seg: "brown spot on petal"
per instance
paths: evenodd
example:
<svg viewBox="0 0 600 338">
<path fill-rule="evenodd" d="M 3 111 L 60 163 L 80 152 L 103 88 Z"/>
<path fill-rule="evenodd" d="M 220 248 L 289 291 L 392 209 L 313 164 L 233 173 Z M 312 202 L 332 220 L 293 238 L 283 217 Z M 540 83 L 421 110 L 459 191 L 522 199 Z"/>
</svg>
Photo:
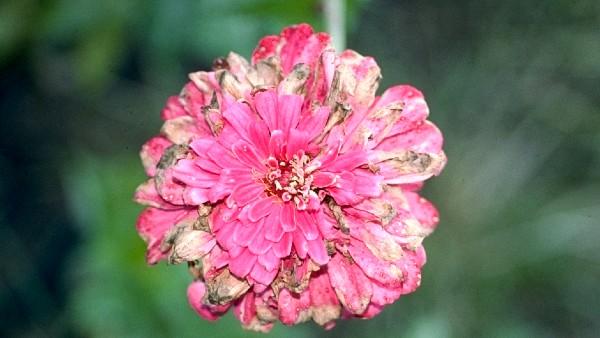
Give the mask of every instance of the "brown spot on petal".
<svg viewBox="0 0 600 338">
<path fill-rule="evenodd" d="M 250 69 L 246 77 L 255 90 L 259 90 L 262 89 L 276 86 L 280 83 L 282 76 L 282 72 L 279 60 L 273 56 L 268 58 L 260 61 Z"/>
<path fill-rule="evenodd" d="M 193 227 L 196 230 L 201 230 L 206 232 L 210 232 L 210 228 L 209 221 L 208 219 L 212 210 L 212 206 L 203 204 L 201 204 L 198 208 L 198 212 L 199 216 L 196 222 L 194 222 Z"/>
<path fill-rule="evenodd" d="M 224 91 L 228 93 L 235 98 L 239 99 L 243 97 L 243 93 L 244 91 L 242 85 L 233 74 L 226 70 L 220 70 L 216 72 L 216 76 L 218 80 L 220 86 Z"/>
<path fill-rule="evenodd" d="M 306 82 L 308 79 L 310 72 L 310 68 L 305 64 L 296 64 L 291 73 L 281 82 L 280 87 L 282 93 L 289 94 L 304 94 L 306 86 Z"/>
<path fill-rule="evenodd" d="M 197 260 L 208 254 L 209 248 L 205 245 L 214 239 L 206 232 L 198 230 L 193 230 L 185 229 L 178 232 L 174 238 L 171 253 L 168 260 L 169 264 L 178 264 L 187 261 L 192 261 Z"/>
<path fill-rule="evenodd" d="M 228 70 L 229 68 L 229 64 L 226 58 L 221 57 L 214 60 L 212 65 L 212 69 L 216 71 L 219 70 Z"/>
<path fill-rule="evenodd" d="M 229 269 L 224 269 L 220 274 L 213 278 L 205 281 L 207 289 L 206 298 L 207 303 L 215 305 L 223 305 L 229 303 L 245 294 L 251 286 L 244 280 L 239 279 L 230 273 Z"/>
<path fill-rule="evenodd" d="M 178 160 L 185 158 L 189 150 L 188 145 L 174 144 L 166 149 L 162 156 L 157 165 L 157 169 L 162 170 L 166 169 L 176 164 Z"/>
<path fill-rule="evenodd" d="M 175 118 L 167 120 L 163 125 L 161 129 L 161 133 L 167 137 L 170 141 L 176 144 L 185 144 L 189 142 L 194 136 L 198 135 L 198 130 L 195 124 L 194 119 L 190 116 L 180 116 Z"/>
<path fill-rule="evenodd" d="M 347 222 L 344 216 L 341 208 L 334 200 L 334 199 L 328 196 L 326 199 L 328 208 L 330 209 L 333 215 L 333 216 L 336 220 L 339 227 L 342 232 L 346 234 L 349 234 L 350 230 L 348 226 Z"/>
<path fill-rule="evenodd" d="M 218 136 L 224 126 L 224 124 L 219 106 L 216 95 L 213 91 L 213 93 L 210 104 L 202 107 L 202 113 L 207 124 L 209 128 L 214 136 Z"/>
<path fill-rule="evenodd" d="M 282 288 L 286 288 L 292 292 L 297 293 L 303 292 L 308 286 L 310 278 L 312 272 L 320 270 L 320 266 L 310 260 L 301 261 L 298 257 L 294 256 L 282 261 L 279 272 L 275 280 L 271 285 L 275 294 L 278 294 Z"/>
<path fill-rule="evenodd" d="M 188 261 L 188 269 L 189 273 L 193 276 L 194 280 L 203 279 L 202 266 L 202 262 L 199 260 L 196 260 L 192 261 Z"/>
<path fill-rule="evenodd" d="M 334 320 L 339 318 L 341 314 L 341 306 L 337 305 L 321 305 L 316 307 L 312 307 L 312 317 L 315 322 L 319 325 L 324 326 Z"/>
<path fill-rule="evenodd" d="M 411 173 L 418 173 L 425 172 L 429 167 L 432 163 L 432 159 L 431 155 L 424 153 L 419 153 L 412 151 L 406 151 L 400 153 L 395 157 L 389 160 L 388 160 L 392 165 L 396 169 L 402 174 Z"/>
</svg>

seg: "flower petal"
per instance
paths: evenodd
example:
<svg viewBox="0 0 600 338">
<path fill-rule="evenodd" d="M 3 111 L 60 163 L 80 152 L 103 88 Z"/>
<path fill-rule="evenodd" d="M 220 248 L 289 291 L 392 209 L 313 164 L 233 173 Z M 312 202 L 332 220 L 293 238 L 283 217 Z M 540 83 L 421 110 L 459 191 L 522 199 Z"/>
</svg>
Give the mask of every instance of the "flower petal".
<svg viewBox="0 0 600 338">
<path fill-rule="evenodd" d="M 229 266 L 231 272 L 238 277 L 242 278 L 249 274 L 253 267 L 257 259 L 257 256 L 251 253 L 248 249 L 245 249 L 236 257 L 231 258 Z"/>
<path fill-rule="evenodd" d="M 350 262 L 342 254 L 335 254 L 328 265 L 328 273 L 330 281 L 340 301 L 346 310 L 353 314 L 358 315 L 362 314 L 366 309 L 370 301 L 373 292 L 370 281 L 356 265 Z"/>
<path fill-rule="evenodd" d="M 272 248 L 274 253 L 277 257 L 282 258 L 289 256 L 291 252 L 292 244 L 293 240 L 292 239 L 292 233 L 288 232 L 283 235 L 282 239 L 278 242 L 273 244 Z"/>
</svg>

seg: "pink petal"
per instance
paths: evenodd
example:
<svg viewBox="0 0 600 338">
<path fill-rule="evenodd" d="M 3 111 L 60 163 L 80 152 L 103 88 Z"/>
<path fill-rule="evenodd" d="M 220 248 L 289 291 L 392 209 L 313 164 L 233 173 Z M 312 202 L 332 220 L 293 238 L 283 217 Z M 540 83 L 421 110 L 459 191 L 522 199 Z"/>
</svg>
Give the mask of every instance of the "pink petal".
<svg viewBox="0 0 600 338">
<path fill-rule="evenodd" d="M 232 150 L 233 152 L 240 162 L 252 168 L 259 169 L 264 169 L 264 165 L 254 150 L 253 146 L 243 141 L 240 141 L 233 145 Z"/>
<path fill-rule="evenodd" d="M 383 183 L 384 179 L 383 176 L 377 175 L 372 174 L 363 172 L 355 171 L 354 180 L 354 192 L 360 195 L 370 197 L 376 197 L 380 196 L 383 192 Z"/>
<path fill-rule="evenodd" d="M 439 221 L 439 214 L 437 210 L 433 204 L 417 194 L 413 192 L 405 192 L 404 196 L 405 196 L 408 202 L 410 209 L 413 214 L 422 225 L 430 229 L 434 229 Z"/>
<path fill-rule="evenodd" d="M 316 187 L 322 188 L 332 186 L 336 181 L 336 174 L 328 172 L 327 172 L 320 171 L 313 174 L 313 185 Z"/>
<path fill-rule="evenodd" d="M 229 250 L 238 245 L 234 240 L 234 234 L 237 229 L 243 226 L 238 222 L 225 222 L 216 232 L 215 236 L 218 243 L 226 249 Z"/>
<path fill-rule="evenodd" d="M 286 287 L 279 292 L 278 300 L 279 318 L 284 325 L 293 325 L 309 318 L 306 314 L 310 306 L 310 296 L 308 292 L 304 292 L 301 294 L 291 293 Z"/>
<path fill-rule="evenodd" d="M 229 106 L 227 110 L 223 111 L 222 115 L 226 120 L 234 129 L 237 134 L 246 141 L 250 141 L 250 139 L 247 131 L 248 127 L 256 121 L 251 110 L 248 105 L 244 103 L 237 102 Z"/>
<path fill-rule="evenodd" d="M 307 241 L 303 235 L 300 231 L 297 230 L 292 233 L 293 235 L 294 248 L 296 252 L 301 259 L 305 259 L 308 252 L 308 245 Z"/>
<path fill-rule="evenodd" d="M 277 129 L 281 130 L 286 134 L 293 128 L 297 126 L 300 116 L 301 108 L 305 97 L 298 95 L 282 95 L 278 97 L 277 107 L 278 113 Z"/>
<path fill-rule="evenodd" d="M 172 119 L 177 117 L 186 115 L 186 111 L 181 103 L 181 98 L 178 96 L 172 96 L 168 98 L 166 106 L 163 109 L 161 113 L 161 118 L 164 120 Z"/>
<path fill-rule="evenodd" d="M 285 142 L 286 141 L 283 132 L 280 130 L 272 130 L 271 133 L 271 137 L 269 143 L 269 148 L 270 154 L 276 157 L 280 157 L 283 153 Z"/>
<path fill-rule="evenodd" d="M 311 303 L 313 320 L 320 325 L 325 325 L 340 317 L 341 311 L 341 307 L 336 294 L 330 283 L 329 277 L 326 271 L 321 271 L 312 275 L 309 284 L 309 291 Z"/>
<path fill-rule="evenodd" d="M 263 226 L 257 235 L 254 239 L 254 240 L 249 243 L 248 248 L 253 254 L 260 255 L 264 254 L 268 251 L 269 251 L 272 246 L 273 242 L 270 241 L 265 238 L 265 231 L 264 226 Z"/>
<path fill-rule="evenodd" d="M 310 241 L 316 239 L 319 235 L 319 234 L 315 219 L 309 212 L 305 211 L 296 212 L 296 224 L 303 234 L 306 240 Z"/>
<path fill-rule="evenodd" d="M 190 284 L 187 290 L 188 301 L 191 307 L 203 318 L 207 320 L 212 321 L 219 319 L 219 317 L 226 313 L 230 305 L 230 304 L 218 306 L 207 305 L 203 303 L 204 296 L 206 292 L 206 288 L 203 282 L 197 281 Z"/>
<path fill-rule="evenodd" d="M 248 249 L 244 249 L 241 254 L 236 257 L 230 259 L 229 267 L 231 272 L 238 277 L 243 278 L 251 271 L 257 259 L 256 255 L 252 254 Z"/>
<path fill-rule="evenodd" d="M 265 269 L 270 271 L 274 270 L 278 270 L 280 264 L 280 260 L 274 252 L 272 248 L 269 251 L 262 255 L 258 256 L 258 263 L 262 265 Z"/>
<path fill-rule="evenodd" d="M 308 133 L 308 140 L 312 140 L 318 136 L 322 131 L 326 123 L 330 113 L 330 108 L 326 106 L 320 106 L 315 112 L 309 115 L 301 116 L 297 129 L 304 131 Z"/>
<path fill-rule="evenodd" d="M 308 248 L 308 254 L 314 262 L 320 265 L 324 265 L 328 263 L 330 258 L 325 247 L 325 243 L 322 238 L 316 238 L 318 239 L 311 240 L 307 242 Z"/>
<path fill-rule="evenodd" d="M 322 169 L 331 172 L 335 172 L 348 171 L 360 166 L 368 162 L 368 158 L 366 152 L 362 150 L 353 151 L 339 155 L 335 161 L 328 163 L 323 163 Z"/>
<path fill-rule="evenodd" d="M 340 254 L 335 254 L 328 265 L 328 272 L 331 283 L 340 301 L 346 310 L 353 314 L 358 315 L 362 314 L 366 309 L 370 301 L 372 294 L 371 282 L 355 264 L 353 264 Z"/>
<path fill-rule="evenodd" d="M 296 210 L 293 204 L 289 203 L 284 203 L 281 209 L 281 215 L 280 217 L 282 229 L 286 232 L 294 231 L 296 228 Z"/>
<path fill-rule="evenodd" d="M 243 246 L 247 246 L 255 239 L 256 235 L 260 232 L 263 227 L 263 221 L 255 223 L 236 223 L 233 235 L 233 239 L 237 245 Z"/>
<path fill-rule="evenodd" d="M 291 158 L 295 155 L 300 151 L 306 151 L 308 147 L 309 138 L 307 133 L 303 131 L 300 131 L 296 129 L 290 129 L 288 136 L 288 142 L 286 146 L 286 152 L 287 158 Z"/>
<path fill-rule="evenodd" d="M 392 263 L 375 257 L 363 243 L 353 239 L 348 247 L 349 252 L 353 259 L 366 275 L 372 279 L 375 280 L 388 287 L 394 287 L 398 288 L 402 283 L 403 274 L 401 269 Z"/>
<path fill-rule="evenodd" d="M 255 296 L 253 292 L 248 292 L 239 302 L 235 304 L 234 309 L 234 314 L 239 321 L 244 325 L 249 325 L 252 321 L 256 319 L 256 315 Z"/>
<path fill-rule="evenodd" d="M 280 241 L 276 243 L 274 243 L 272 247 L 273 251 L 277 257 L 282 258 L 289 256 L 290 254 L 293 240 L 292 239 L 292 233 L 288 232 L 289 233 L 285 233 Z"/>
<path fill-rule="evenodd" d="M 234 188 L 231 197 L 240 207 L 246 205 L 260 196 L 264 191 L 264 186 L 260 184 L 251 181 L 249 182 L 244 182 Z"/>
<path fill-rule="evenodd" d="M 180 209 L 181 206 L 171 204 L 165 201 L 158 193 L 156 189 L 155 180 L 153 179 L 149 179 L 138 187 L 135 192 L 134 197 L 134 201 L 137 203 L 156 208 L 169 210 L 176 209 Z"/>
<path fill-rule="evenodd" d="M 200 188 L 210 188 L 217 181 L 219 176 L 205 171 L 196 165 L 194 160 L 183 159 L 178 161 L 176 165 L 171 168 L 173 172 L 173 177 L 189 186 Z"/>
<path fill-rule="evenodd" d="M 164 137 L 158 136 L 159 137 L 154 137 L 149 140 L 143 145 L 141 150 L 140 155 L 145 171 L 148 176 L 156 176 L 156 167 L 166 149 L 173 144 L 173 143 Z"/>
<path fill-rule="evenodd" d="M 426 120 L 425 122 L 413 128 L 401 133 L 390 136 L 384 139 L 376 147 L 377 150 L 392 151 L 402 149 L 410 150 L 421 153 L 438 153 L 442 151 L 443 141 L 443 137 L 441 131 L 432 123 Z"/>
<path fill-rule="evenodd" d="M 399 287 L 395 288 L 385 287 L 381 285 L 377 282 L 373 282 L 372 285 L 373 291 L 373 295 L 371 299 L 372 303 L 381 306 L 391 304 L 400 298 L 402 294 L 402 288 Z"/>
<path fill-rule="evenodd" d="M 271 132 L 277 129 L 278 123 L 277 98 L 277 92 L 273 89 L 269 90 L 258 92 L 254 95 L 254 104 L 258 114 L 262 119 L 265 123 Z"/>
<path fill-rule="evenodd" d="M 274 199 L 270 197 L 264 198 L 259 198 L 247 206 L 248 210 L 248 217 L 251 221 L 255 222 L 263 218 L 271 213 L 275 203 L 276 203 Z"/>
<path fill-rule="evenodd" d="M 278 272 L 278 270 L 270 270 L 270 271 L 266 269 L 260 264 L 255 264 L 250 274 L 250 278 L 251 276 L 255 281 L 264 285 L 270 285 L 273 280 L 276 276 Z"/>
<path fill-rule="evenodd" d="M 269 153 L 269 142 L 270 138 L 269 131 L 266 125 L 262 121 L 258 121 L 248 126 L 248 130 L 249 136 L 251 143 L 255 146 L 255 150 L 260 158 L 264 158 L 268 157 Z"/>
<path fill-rule="evenodd" d="M 265 218 L 265 238 L 273 242 L 277 242 L 280 241 L 284 233 L 284 232 L 279 215 L 280 215 L 280 212 L 274 210 Z"/>
</svg>

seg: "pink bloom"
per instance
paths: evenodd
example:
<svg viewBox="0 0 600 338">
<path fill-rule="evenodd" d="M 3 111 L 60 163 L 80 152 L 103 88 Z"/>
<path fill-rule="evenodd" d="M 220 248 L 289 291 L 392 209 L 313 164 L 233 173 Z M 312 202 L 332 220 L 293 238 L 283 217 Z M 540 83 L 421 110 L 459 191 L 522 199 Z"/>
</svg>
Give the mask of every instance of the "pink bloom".
<svg viewBox="0 0 600 338">
<path fill-rule="evenodd" d="M 437 127 L 427 120 L 429 111 L 421 91 L 406 85 L 395 86 L 375 96 L 381 72 L 374 60 L 349 50 L 336 55 L 325 33 L 314 33 L 310 26 L 303 24 L 284 29 L 281 35 L 264 37 L 254 52 L 251 63 L 231 52 L 227 58 L 216 60 L 214 71 L 192 73 L 181 94 L 170 98 L 161 115 L 165 121 L 160 136 L 151 139 L 142 148 L 141 157 L 150 179 L 137 189 L 135 200 L 149 207 L 139 217 L 137 229 L 148 244 L 147 261 L 153 264 L 164 258 L 173 263 L 187 262 L 195 279 L 187 291 L 191 306 L 205 319 L 216 320 L 231 307 L 244 328 L 267 332 L 277 320 L 290 326 L 311 319 L 329 329 L 339 317 L 371 318 L 402 295 L 412 292 L 419 286 L 425 257 L 422 240 L 433 231 L 438 221 L 436 208 L 417 193 L 425 180 L 440 173 L 447 161 L 442 148 L 443 138 Z"/>
</svg>

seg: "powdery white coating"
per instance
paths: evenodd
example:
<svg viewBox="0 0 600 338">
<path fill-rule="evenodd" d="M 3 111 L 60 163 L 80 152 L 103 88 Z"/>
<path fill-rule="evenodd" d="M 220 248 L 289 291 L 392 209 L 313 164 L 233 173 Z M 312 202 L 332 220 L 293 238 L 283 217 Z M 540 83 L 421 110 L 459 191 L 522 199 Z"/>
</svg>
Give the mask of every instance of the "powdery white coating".
<svg viewBox="0 0 600 338">
<path fill-rule="evenodd" d="M 245 328 L 265 332 L 278 320 L 289 326 L 311 319 L 328 329 L 340 318 L 371 318 L 402 295 L 412 292 L 419 286 L 425 257 L 422 240 L 434 230 L 439 218 L 435 206 L 417 194 L 425 180 L 440 173 L 447 161 L 442 148 L 443 138 L 438 128 L 427 120 L 429 110 L 421 92 L 408 85 L 395 86 L 375 96 L 381 72 L 373 59 L 348 50 L 338 54 L 330 47 L 328 34 L 314 32 L 310 26 L 302 24 L 283 29 L 280 35 L 263 37 L 253 54 L 251 63 L 231 52 L 227 58 L 215 60 L 214 71 L 193 73 L 179 96 L 170 97 L 161 115 L 165 122 L 160 135 L 149 140 L 142 148 L 141 157 L 149 179 L 137 189 L 134 200 L 147 206 L 138 219 L 137 229 L 148 244 L 147 261 L 152 265 L 165 258 L 171 263 L 188 262 L 194 281 L 188 289 L 189 302 L 202 318 L 216 320 L 231 308 Z"/>
</svg>

